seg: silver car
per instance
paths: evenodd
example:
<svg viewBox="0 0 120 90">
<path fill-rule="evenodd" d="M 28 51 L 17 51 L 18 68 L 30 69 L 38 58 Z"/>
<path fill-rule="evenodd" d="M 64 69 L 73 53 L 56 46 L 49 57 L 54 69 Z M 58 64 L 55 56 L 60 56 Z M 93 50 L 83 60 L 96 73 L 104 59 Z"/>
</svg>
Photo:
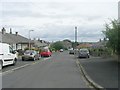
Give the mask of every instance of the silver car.
<svg viewBox="0 0 120 90">
<path fill-rule="evenodd" d="M 40 59 L 40 57 L 39 53 L 35 52 L 37 51 L 31 50 L 26 50 L 24 54 L 23 56 L 22 54 L 22 61 L 27 60 L 35 60 L 33 61 L 38 60 Z"/>
<path fill-rule="evenodd" d="M 74 49 L 72 48 L 70 49 L 69 50 L 69 54 L 74 54 Z"/>
<path fill-rule="evenodd" d="M 79 58 L 86 57 L 84 58 L 89 58 L 90 57 L 89 50 L 85 48 L 81 49 L 80 48 L 78 55 Z"/>
</svg>

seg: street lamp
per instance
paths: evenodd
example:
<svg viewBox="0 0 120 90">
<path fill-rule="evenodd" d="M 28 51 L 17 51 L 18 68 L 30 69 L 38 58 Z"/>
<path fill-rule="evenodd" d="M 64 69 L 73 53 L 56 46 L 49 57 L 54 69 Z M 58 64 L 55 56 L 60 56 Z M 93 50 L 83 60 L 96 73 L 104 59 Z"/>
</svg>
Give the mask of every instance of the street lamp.
<svg viewBox="0 0 120 90">
<path fill-rule="evenodd" d="M 30 39 L 31 41 L 30 36 L 30 32 L 35 31 L 33 30 L 29 30 L 29 51 L 30 49 Z"/>
</svg>

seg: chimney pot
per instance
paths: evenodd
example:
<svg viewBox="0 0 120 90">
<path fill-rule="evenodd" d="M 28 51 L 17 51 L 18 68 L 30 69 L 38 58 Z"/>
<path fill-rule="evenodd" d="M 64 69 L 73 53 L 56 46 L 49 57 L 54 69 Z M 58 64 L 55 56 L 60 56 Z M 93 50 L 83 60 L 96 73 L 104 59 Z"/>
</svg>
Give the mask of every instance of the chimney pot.
<svg viewBox="0 0 120 90">
<path fill-rule="evenodd" d="M 16 32 L 16 37 L 18 34 L 18 32 Z"/>
<path fill-rule="evenodd" d="M 12 34 L 12 29 L 10 27 L 10 34 Z"/>
<path fill-rule="evenodd" d="M 3 26 L 2 30 L 2 34 L 5 34 L 6 32 L 6 30 Z"/>
</svg>

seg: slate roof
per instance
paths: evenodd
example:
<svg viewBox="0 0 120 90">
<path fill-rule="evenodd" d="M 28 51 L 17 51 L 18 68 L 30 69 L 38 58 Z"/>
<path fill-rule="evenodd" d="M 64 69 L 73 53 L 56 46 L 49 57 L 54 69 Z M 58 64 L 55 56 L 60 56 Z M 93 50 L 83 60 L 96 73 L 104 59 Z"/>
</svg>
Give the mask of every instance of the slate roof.
<svg viewBox="0 0 120 90">
<path fill-rule="evenodd" d="M 0 32 L 0 37 L 2 37 L 2 42 L 10 44 L 24 44 L 29 43 L 29 39 L 26 38 L 20 35 L 12 34 L 8 33 L 2 34 L 2 32 Z M 32 40 L 31 43 L 34 43 Z"/>
<path fill-rule="evenodd" d="M 34 45 L 38 47 L 43 47 L 48 45 L 45 43 L 41 43 L 40 41 L 36 40 L 32 41 L 34 42 Z"/>
</svg>

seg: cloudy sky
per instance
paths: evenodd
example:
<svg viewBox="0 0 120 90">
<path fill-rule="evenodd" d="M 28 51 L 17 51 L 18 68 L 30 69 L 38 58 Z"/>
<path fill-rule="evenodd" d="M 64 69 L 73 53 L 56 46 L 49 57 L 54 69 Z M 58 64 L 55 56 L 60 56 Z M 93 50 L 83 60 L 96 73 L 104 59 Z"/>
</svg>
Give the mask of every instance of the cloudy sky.
<svg viewBox="0 0 120 90">
<path fill-rule="evenodd" d="M 102 31 L 105 29 L 104 26 L 104 24 L 109 22 L 111 18 L 112 19 L 117 19 L 118 17 L 118 1 L 120 0 L 17 0 L 1 0 L 0 11 L 0 28 L 4 27 L 8 30 L 6 31 L 9 32 L 9 28 L 12 28 L 13 33 L 17 32 L 16 31 L 20 34 L 26 37 L 28 37 L 28 34 L 29 30 L 33 30 L 35 31 L 31 32 L 31 38 L 38 38 L 49 41 L 54 41 L 66 39 L 70 39 L 70 40 L 74 41 L 74 29 L 76 25 L 78 28 L 78 41 L 83 41 L 81 42 L 88 41 L 97 41 L 104 36 L 101 32 Z"/>
</svg>

